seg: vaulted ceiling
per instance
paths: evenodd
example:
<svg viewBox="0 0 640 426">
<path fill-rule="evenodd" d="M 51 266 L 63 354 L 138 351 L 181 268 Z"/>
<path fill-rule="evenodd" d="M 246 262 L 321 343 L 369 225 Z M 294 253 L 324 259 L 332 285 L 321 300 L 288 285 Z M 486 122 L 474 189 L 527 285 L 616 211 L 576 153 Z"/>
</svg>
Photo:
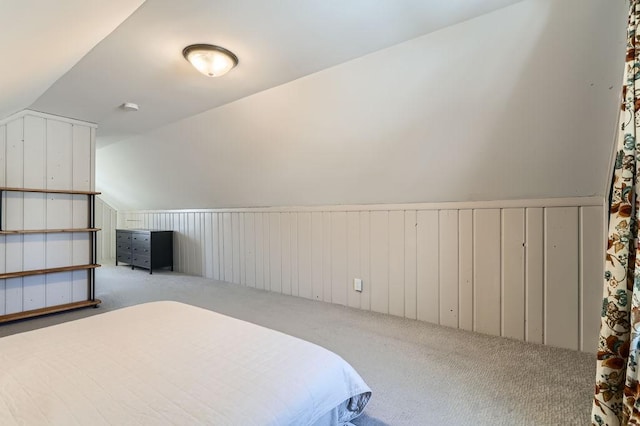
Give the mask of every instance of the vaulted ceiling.
<svg viewBox="0 0 640 426">
<path fill-rule="evenodd" d="M 92 49 L 113 31 L 142 4 L 145 0 L 65 0 L 59 1 L 37 0 L 3 0 L 0 4 L 0 54 L 2 58 L 0 85 L 0 118 L 29 107 Z"/>
<path fill-rule="evenodd" d="M 123 209 L 186 208 L 235 206 L 479 200 L 593 195 L 603 193 L 613 137 L 624 50 L 625 0 L 349 0 L 183 0 L 7 0 L 0 3 L 0 52 L 5 59 L 0 84 L 0 118 L 25 108 L 98 123 L 98 186 L 115 206 Z M 240 65 L 225 77 L 213 79 L 200 75 L 181 57 L 182 48 L 193 43 L 219 44 L 239 56 Z M 127 112 L 120 107 L 125 101 L 140 104 L 138 112 Z M 139 168 L 139 157 L 154 160 Z"/>
<path fill-rule="evenodd" d="M 401 42 L 515 3 L 520 0 L 467 0 L 463 2 L 436 0 L 352 0 L 347 2 L 336 0 L 287 0 L 279 1 L 233 0 L 193 0 L 103 1 L 63 0 L 57 3 L 46 0 L 12 0 L 0 3 L 0 22 L 2 26 L 4 45 L 0 44 L 3 57 L 15 58 L 11 61 L 12 78 L 1 81 L 2 94 L 13 91 L 22 93 L 0 99 L 0 116 L 27 107 L 35 110 L 97 123 L 99 127 L 98 142 L 102 146 L 224 104 Z M 241 59 L 238 68 L 223 79 L 208 79 L 196 73 L 182 57 L 181 52 L 185 46 L 194 43 L 219 44 L 231 50 Z M 125 113 L 120 107 L 126 101 L 138 103 L 141 110 L 134 115 Z M 7 40 L 18 40 L 17 46 Z"/>
</svg>

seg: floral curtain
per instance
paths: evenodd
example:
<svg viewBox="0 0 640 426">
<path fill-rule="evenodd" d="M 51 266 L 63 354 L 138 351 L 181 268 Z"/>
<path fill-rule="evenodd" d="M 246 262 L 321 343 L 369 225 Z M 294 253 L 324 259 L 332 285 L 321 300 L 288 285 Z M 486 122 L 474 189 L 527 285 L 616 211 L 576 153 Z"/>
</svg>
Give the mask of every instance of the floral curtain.
<svg viewBox="0 0 640 426">
<path fill-rule="evenodd" d="M 640 182 L 638 173 L 640 146 L 636 146 L 636 135 L 640 133 L 640 36 L 636 32 L 640 17 L 640 0 L 630 0 L 626 63 L 619 133 L 610 204 L 610 210 L 600 337 L 598 346 L 595 394 L 592 412 L 592 425 L 607 426 L 634 424 L 640 426 L 640 394 L 638 361 L 640 356 L 640 270 L 638 250 L 638 230 Z"/>
</svg>

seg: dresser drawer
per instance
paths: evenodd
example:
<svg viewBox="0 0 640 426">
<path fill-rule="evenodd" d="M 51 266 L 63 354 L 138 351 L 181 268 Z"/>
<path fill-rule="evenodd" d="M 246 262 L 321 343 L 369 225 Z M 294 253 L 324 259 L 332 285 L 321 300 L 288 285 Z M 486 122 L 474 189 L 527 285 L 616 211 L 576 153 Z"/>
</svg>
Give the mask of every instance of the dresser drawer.
<svg viewBox="0 0 640 426">
<path fill-rule="evenodd" d="M 131 238 L 131 233 L 126 231 L 116 231 L 116 241 L 117 243 L 126 242 L 130 242 Z"/>
<path fill-rule="evenodd" d="M 131 233 L 131 239 L 132 245 L 137 246 L 135 245 L 142 246 L 150 246 L 151 237 L 149 233 L 142 233 L 136 232 L 138 233 Z"/>
<path fill-rule="evenodd" d="M 132 260 L 131 264 L 135 266 L 141 267 L 149 269 L 151 268 L 151 260 L 150 256 L 146 256 L 134 254 L 132 256 Z"/>
<path fill-rule="evenodd" d="M 135 255 L 150 256 L 151 250 L 150 245 L 149 243 L 139 242 L 134 242 L 132 246 L 131 253 Z"/>
<path fill-rule="evenodd" d="M 131 264 L 131 255 L 129 254 L 117 254 L 117 256 L 116 257 L 118 262 L 122 262 L 127 264 Z"/>
<path fill-rule="evenodd" d="M 116 254 L 132 253 L 131 252 L 131 246 L 130 242 L 121 242 L 123 243 L 118 242 L 117 244 L 116 242 Z"/>
</svg>

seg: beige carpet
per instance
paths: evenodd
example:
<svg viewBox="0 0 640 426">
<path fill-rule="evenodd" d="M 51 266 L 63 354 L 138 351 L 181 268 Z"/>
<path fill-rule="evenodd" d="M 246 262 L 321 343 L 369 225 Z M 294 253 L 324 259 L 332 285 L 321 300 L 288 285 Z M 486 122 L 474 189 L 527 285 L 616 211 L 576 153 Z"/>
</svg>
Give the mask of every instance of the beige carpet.
<svg viewBox="0 0 640 426">
<path fill-rule="evenodd" d="M 363 415 L 353 422 L 360 425 L 588 425 L 595 370 L 595 356 L 587 354 L 530 344 L 441 327 L 425 323 L 246 288 L 241 286 L 168 272 L 154 272 L 153 276 L 141 270 L 132 271 L 125 266 L 98 268 L 97 273 L 97 296 L 104 301 L 99 308 L 81 310 L 0 326 L 0 337 L 152 300 L 175 300 L 196 305 L 284 332 L 321 345 L 339 354 L 353 365 L 373 390 L 373 396 Z"/>
</svg>

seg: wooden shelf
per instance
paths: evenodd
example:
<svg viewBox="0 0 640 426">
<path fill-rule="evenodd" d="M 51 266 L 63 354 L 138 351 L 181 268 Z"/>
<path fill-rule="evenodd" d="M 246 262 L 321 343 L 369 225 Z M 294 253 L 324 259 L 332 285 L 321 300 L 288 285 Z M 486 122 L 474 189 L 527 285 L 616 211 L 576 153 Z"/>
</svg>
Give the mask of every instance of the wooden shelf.
<svg viewBox="0 0 640 426">
<path fill-rule="evenodd" d="M 84 308 L 92 306 L 96 306 L 100 304 L 102 300 L 96 299 L 94 300 L 83 301 L 59 305 L 32 310 L 9 314 L 0 316 L 0 323 L 8 322 L 23 319 L 70 310 Z"/>
<path fill-rule="evenodd" d="M 90 191 L 66 190 L 44 189 L 27 188 L 8 187 L 0 187 L 0 191 L 24 192 L 39 193 L 48 193 L 69 194 L 92 195 L 98 195 L 102 193 L 98 192 Z"/>
<path fill-rule="evenodd" d="M 92 232 L 96 232 L 101 230 L 101 228 L 71 228 L 67 229 L 51 229 L 29 230 L 4 230 L 0 231 L 0 235 L 17 235 L 22 234 L 59 233 L 71 233 Z"/>
<path fill-rule="evenodd" d="M 6 240 L 15 240 L 7 250 L 20 254 L 32 240 L 37 245 L 55 251 L 60 251 L 64 258 L 54 264 L 44 262 L 40 265 L 29 265 L 26 258 L 12 266 L 0 269 L 0 282 L 13 279 L 22 281 L 22 277 L 36 276 L 34 286 L 49 295 L 51 289 L 51 298 L 47 297 L 47 305 L 54 304 L 56 299 L 63 304 L 35 309 L 23 306 L 24 311 L 0 315 L 0 323 L 97 305 L 102 302 L 95 297 L 96 268 L 102 266 L 97 263 L 97 241 L 100 229 L 95 224 L 96 196 L 100 194 L 90 182 L 96 176 L 90 166 L 77 177 L 83 181 L 76 180 L 65 185 L 60 178 L 64 176 L 63 171 L 57 169 L 46 179 L 37 179 L 34 186 L 26 182 L 28 175 L 32 177 L 41 177 L 41 169 L 38 164 L 31 164 L 20 156 L 13 160 L 23 163 L 25 182 L 19 183 L 28 187 L 13 186 L 4 182 L 0 184 L 0 239 L 4 247 Z M 55 238 L 70 239 L 80 238 L 83 246 L 78 248 L 85 258 L 79 261 L 87 264 L 78 265 L 71 261 L 71 243 L 59 247 L 55 243 Z M 85 165 L 89 166 L 95 153 L 93 148 L 87 146 L 80 151 L 74 150 L 73 162 L 85 159 Z M 84 300 L 71 303 L 68 295 L 72 286 L 74 290 L 79 286 L 87 289 Z M 44 214 L 47 218 L 47 222 L 40 225 L 22 227 L 15 224 L 25 221 L 30 217 L 40 218 Z M 35 197 L 39 202 L 32 206 L 22 205 L 22 198 Z M 76 208 L 82 208 L 82 221 L 72 223 L 71 219 L 76 212 Z M 71 160 L 60 164 L 51 164 L 52 167 L 65 168 L 72 167 Z M 82 135 L 82 140 L 93 143 L 94 136 L 88 132 Z M 70 132 L 58 141 L 64 145 L 71 142 L 71 136 Z M 36 156 L 46 154 L 43 146 L 36 148 Z M 26 304 L 28 294 L 16 296 Z M 55 203 L 57 208 L 47 209 L 51 202 Z M 14 226 L 10 219 L 12 215 L 16 215 Z M 32 229 L 41 226 L 46 229 Z M 65 218 L 70 222 L 62 223 Z M 71 271 L 80 271 L 76 275 Z M 58 267 L 44 267 L 58 265 Z M 31 269 L 39 267 L 43 269 Z"/>
<path fill-rule="evenodd" d="M 35 270 L 21 271 L 16 272 L 4 273 L 0 274 L 0 279 L 6 279 L 45 274 L 52 273 L 94 269 L 102 265 L 96 264 L 88 264 L 86 265 L 68 266 Z"/>
<path fill-rule="evenodd" d="M 8 187 L 0 186 L 0 198 L 3 191 L 12 192 L 75 195 L 87 195 L 88 211 L 88 222 L 85 228 L 32 229 L 22 230 L 0 230 L 0 235 L 46 234 L 61 233 L 89 233 L 89 239 L 91 247 L 89 260 L 90 264 L 11 272 L 5 273 L 0 273 L 0 280 L 65 272 L 87 270 L 87 300 L 25 311 L 0 316 L 0 323 L 18 320 L 55 313 L 98 305 L 102 302 L 95 298 L 95 268 L 102 266 L 95 263 L 96 259 L 96 232 L 101 229 L 95 227 L 95 196 L 101 192 L 89 191 L 67 190 L 32 188 Z M 0 216 L 2 212 L 0 208 Z"/>
</svg>

